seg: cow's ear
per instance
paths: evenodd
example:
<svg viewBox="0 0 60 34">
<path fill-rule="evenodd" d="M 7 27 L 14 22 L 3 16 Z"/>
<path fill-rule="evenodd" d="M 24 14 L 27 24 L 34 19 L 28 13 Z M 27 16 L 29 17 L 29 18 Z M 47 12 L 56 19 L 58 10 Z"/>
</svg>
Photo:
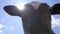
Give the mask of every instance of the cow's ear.
<svg viewBox="0 0 60 34">
<path fill-rule="evenodd" d="M 9 6 L 5 6 L 3 9 L 9 14 L 13 16 L 19 16 L 20 14 L 20 10 L 16 7 L 12 5 L 7 5 Z"/>
<path fill-rule="evenodd" d="M 60 14 L 60 3 L 56 3 L 58 4 L 53 5 L 50 10 L 52 15 L 59 14 Z"/>
</svg>

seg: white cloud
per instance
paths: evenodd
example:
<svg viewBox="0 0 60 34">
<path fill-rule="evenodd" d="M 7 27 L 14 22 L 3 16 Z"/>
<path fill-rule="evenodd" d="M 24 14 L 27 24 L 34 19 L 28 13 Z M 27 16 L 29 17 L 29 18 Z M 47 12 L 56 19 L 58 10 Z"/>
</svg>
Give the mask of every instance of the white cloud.
<svg viewBox="0 0 60 34">
<path fill-rule="evenodd" d="M 15 30 L 15 27 L 13 26 L 8 26 L 1 24 L 0 25 L 0 30 L 2 30 L 4 28 L 9 28 L 11 30 Z"/>
<path fill-rule="evenodd" d="M 7 28 L 8 27 L 2 24 L 0 24 L 0 34 L 3 34 L 3 28 Z"/>
<path fill-rule="evenodd" d="M 5 25 L 0 24 L 0 28 L 1 30 L 4 26 Z"/>
<path fill-rule="evenodd" d="M 60 17 L 59 19 L 55 19 L 52 15 L 51 18 L 52 16 L 52 23 L 51 21 L 52 25 L 52 29 L 53 28 L 57 26 L 60 26 Z"/>
<path fill-rule="evenodd" d="M 0 30 L 0 34 L 3 34 L 3 30 Z"/>
<path fill-rule="evenodd" d="M 9 29 L 11 30 L 15 30 L 15 27 L 14 26 L 10 26 Z"/>
<path fill-rule="evenodd" d="M 0 24 L 0 29 L 6 28 L 8 27 L 2 24 Z"/>
</svg>

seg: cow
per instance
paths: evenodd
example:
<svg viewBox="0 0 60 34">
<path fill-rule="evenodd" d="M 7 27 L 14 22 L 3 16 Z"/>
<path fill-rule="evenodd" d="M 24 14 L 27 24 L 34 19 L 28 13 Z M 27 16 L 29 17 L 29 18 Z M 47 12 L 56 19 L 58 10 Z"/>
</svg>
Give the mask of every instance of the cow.
<svg viewBox="0 0 60 34">
<path fill-rule="evenodd" d="M 59 11 L 60 7 L 60 4 L 55 4 L 54 6 L 50 7 L 47 3 L 37 2 L 31 2 L 26 4 L 25 5 L 25 9 L 21 10 L 19 10 L 16 6 L 12 5 L 8 5 L 3 8 L 9 15 L 14 16 L 18 16 L 22 18 L 23 26 L 23 27 L 25 34 L 55 34 L 51 28 L 51 15 L 60 14 L 60 9 Z"/>
</svg>

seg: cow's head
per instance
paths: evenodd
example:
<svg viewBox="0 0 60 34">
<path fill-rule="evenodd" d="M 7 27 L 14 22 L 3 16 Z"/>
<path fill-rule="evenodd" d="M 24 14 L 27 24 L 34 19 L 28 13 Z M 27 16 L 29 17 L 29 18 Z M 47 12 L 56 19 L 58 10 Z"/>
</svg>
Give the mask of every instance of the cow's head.
<svg viewBox="0 0 60 34">
<path fill-rule="evenodd" d="M 32 34 L 38 34 L 34 32 L 39 32 L 40 30 L 42 31 L 45 30 L 45 31 L 49 31 L 51 29 L 51 23 L 50 23 L 51 22 L 51 18 L 50 19 L 51 15 L 54 15 L 54 14 L 60 14 L 60 4 L 55 4 L 53 7 L 49 7 L 46 3 L 42 3 L 42 4 L 40 4 L 40 5 L 38 3 L 34 4 L 34 2 L 32 4 L 29 3 L 29 4 L 27 4 L 25 5 L 25 9 L 20 11 L 16 6 L 10 5 L 4 7 L 4 9 L 9 14 L 13 16 L 19 16 L 22 17 L 22 21 L 23 21 L 23 28 L 24 28 L 26 34 L 28 33 L 29 34 L 29 33 L 32 33 Z M 34 7 L 35 5 L 38 6 L 39 5 L 39 8 L 36 7 Z M 34 5 L 33 5 L 34 4 Z M 42 24 L 42 25 L 41 24 Z M 43 32 L 42 33 L 43 33 Z M 51 34 L 51 33 L 50 34 Z"/>
</svg>

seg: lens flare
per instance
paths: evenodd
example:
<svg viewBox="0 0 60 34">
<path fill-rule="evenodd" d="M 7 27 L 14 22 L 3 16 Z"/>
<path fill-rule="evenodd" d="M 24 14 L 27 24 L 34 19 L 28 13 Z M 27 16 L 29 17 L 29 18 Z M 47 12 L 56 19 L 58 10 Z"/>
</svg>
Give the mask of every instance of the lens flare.
<svg viewBox="0 0 60 34">
<path fill-rule="evenodd" d="M 24 7 L 24 3 L 20 2 L 22 3 L 17 3 L 17 5 L 16 5 L 18 9 L 23 10 L 25 6 Z"/>
</svg>

